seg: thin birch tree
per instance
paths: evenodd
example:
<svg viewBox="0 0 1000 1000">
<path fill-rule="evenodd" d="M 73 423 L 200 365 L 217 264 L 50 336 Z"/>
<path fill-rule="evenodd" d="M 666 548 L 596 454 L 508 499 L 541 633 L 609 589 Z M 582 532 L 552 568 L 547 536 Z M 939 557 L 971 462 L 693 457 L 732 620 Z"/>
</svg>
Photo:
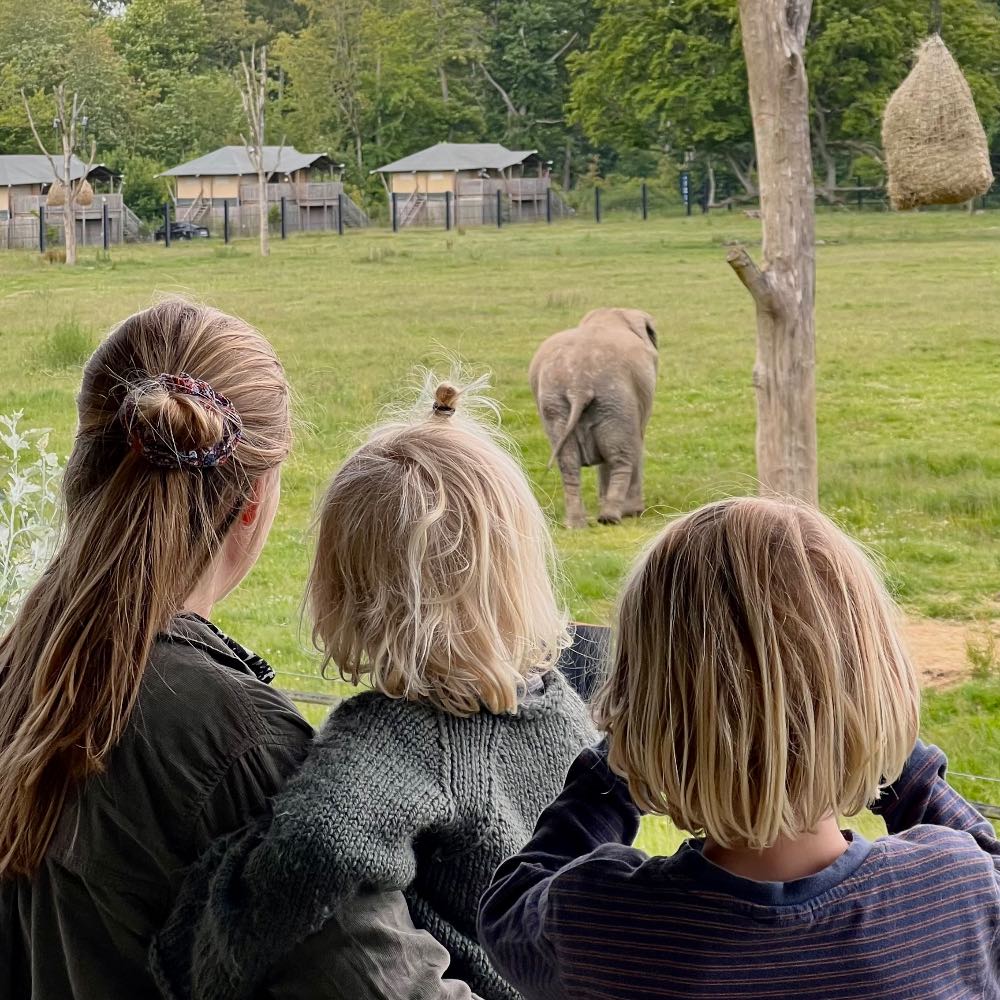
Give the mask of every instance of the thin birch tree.
<svg viewBox="0 0 1000 1000">
<path fill-rule="evenodd" d="M 267 49 L 265 45 L 258 50 L 253 46 L 248 60 L 245 52 L 240 53 L 242 76 L 240 88 L 243 109 L 247 124 L 247 134 L 241 137 L 257 176 L 260 253 L 265 257 L 269 255 L 267 176 L 264 159 L 265 153 L 265 114 L 268 88 L 267 67 Z"/>
<path fill-rule="evenodd" d="M 67 95 L 65 83 L 61 83 L 52 89 L 56 111 L 55 128 L 61 139 L 61 152 L 51 153 L 40 135 L 25 91 L 20 91 L 32 134 L 38 147 L 49 163 L 53 173 L 54 182 L 62 186 L 64 200 L 63 209 L 64 237 L 66 264 L 71 266 L 76 264 L 76 209 L 78 197 L 93 167 L 96 156 L 96 140 L 91 137 L 87 160 L 82 174 L 78 178 L 73 178 L 73 161 L 79 146 L 86 141 L 83 128 L 86 99 L 80 99 L 78 92 Z"/>
</svg>

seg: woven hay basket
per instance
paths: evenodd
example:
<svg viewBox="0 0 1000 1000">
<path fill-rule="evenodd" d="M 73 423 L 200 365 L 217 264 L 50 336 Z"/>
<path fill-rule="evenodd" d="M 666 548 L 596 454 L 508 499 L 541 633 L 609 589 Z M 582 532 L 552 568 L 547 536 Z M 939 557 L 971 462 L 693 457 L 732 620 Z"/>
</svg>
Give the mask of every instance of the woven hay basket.
<svg viewBox="0 0 1000 1000">
<path fill-rule="evenodd" d="M 902 210 L 921 206 L 964 203 L 987 192 L 993 181 L 986 135 L 978 115 L 969 86 L 956 62 L 939 36 L 934 34 L 921 45 L 914 68 L 889 100 L 883 116 L 882 135 L 888 173 L 888 191 L 893 207 Z"/>
<path fill-rule="evenodd" d="M 47 207 L 59 207 L 65 205 L 65 192 L 64 185 L 58 180 L 52 183 L 46 199 Z M 77 190 L 75 201 L 76 206 L 88 207 L 93 203 L 93 190 L 89 182 L 84 180 Z"/>
</svg>

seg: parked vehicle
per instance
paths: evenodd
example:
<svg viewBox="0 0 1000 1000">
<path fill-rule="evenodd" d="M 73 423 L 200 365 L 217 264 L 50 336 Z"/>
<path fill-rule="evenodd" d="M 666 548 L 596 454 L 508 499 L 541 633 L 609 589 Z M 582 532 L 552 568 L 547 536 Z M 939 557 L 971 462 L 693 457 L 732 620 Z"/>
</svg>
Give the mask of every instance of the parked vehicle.
<svg viewBox="0 0 1000 1000">
<path fill-rule="evenodd" d="M 170 236 L 171 240 L 199 238 L 207 238 L 211 235 L 209 229 L 203 226 L 197 225 L 187 221 L 180 220 L 170 222 Z M 156 241 L 164 240 L 164 226 L 161 225 L 154 235 Z"/>
</svg>

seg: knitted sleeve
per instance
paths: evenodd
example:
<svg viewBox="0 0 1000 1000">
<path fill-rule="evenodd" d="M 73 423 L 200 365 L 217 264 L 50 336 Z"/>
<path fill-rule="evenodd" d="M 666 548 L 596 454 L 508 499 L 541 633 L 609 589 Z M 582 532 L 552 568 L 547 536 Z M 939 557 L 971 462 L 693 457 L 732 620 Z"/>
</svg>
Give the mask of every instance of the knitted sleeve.
<svg viewBox="0 0 1000 1000">
<path fill-rule="evenodd" d="M 152 967 L 164 996 L 197 1000 L 233 1000 L 253 994 L 272 965 L 325 923 L 344 901 L 364 891 L 404 890 L 416 876 L 415 838 L 451 822 L 455 809 L 440 775 L 443 765 L 436 714 L 423 707 L 368 693 L 345 702 L 329 719 L 299 773 L 273 801 L 269 815 L 244 833 L 214 846 L 187 875 L 173 915 L 153 946 Z"/>
</svg>

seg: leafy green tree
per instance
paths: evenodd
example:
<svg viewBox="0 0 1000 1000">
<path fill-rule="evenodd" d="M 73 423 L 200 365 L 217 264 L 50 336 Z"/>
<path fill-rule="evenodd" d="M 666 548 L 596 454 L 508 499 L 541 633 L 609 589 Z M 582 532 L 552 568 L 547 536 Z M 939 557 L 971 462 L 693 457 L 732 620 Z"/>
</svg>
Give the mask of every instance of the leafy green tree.
<svg viewBox="0 0 1000 1000">
<path fill-rule="evenodd" d="M 588 49 L 571 57 L 570 66 L 574 75 L 569 103 L 571 120 L 580 125 L 591 140 L 623 148 L 654 149 L 681 157 L 694 154 L 704 159 L 709 175 L 714 177 L 716 163 L 723 163 L 748 193 L 754 193 L 752 131 L 746 94 L 746 75 L 742 54 L 736 0 L 676 0 L 668 5 L 653 0 L 605 0 Z"/>
<path fill-rule="evenodd" d="M 195 73 L 203 68 L 203 60 L 210 46 L 209 19 L 200 0 L 132 0 L 123 16 L 114 23 L 113 37 L 133 79 L 147 94 L 149 99 L 158 99 L 171 90 L 182 75 Z"/>
<path fill-rule="evenodd" d="M 114 49 L 104 22 L 85 0 L 47 0 L 18 4 L 0 2 L 0 150 L 7 152 L 36 152 L 36 146 L 31 136 L 20 95 L 22 88 L 33 98 L 32 105 L 39 121 L 51 121 L 54 113 L 51 101 L 51 89 L 61 83 L 87 100 L 87 114 L 102 149 L 127 141 L 135 108 L 123 61 Z"/>
<path fill-rule="evenodd" d="M 570 85 L 568 58 L 574 51 L 587 47 L 596 18 L 594 0 L 477 0 L 486 22 L 484 41 L 486 51 L 479 64 L 479 70 L 486 84 L 484 100 L 487 111 L 487 126 L 491 137 L 516 148 L 534 147 L 556 162 L 568 185 L 573 158 L 589 151 L 583 137 L 566 119 L 565 111 Z"/>
</svg>

